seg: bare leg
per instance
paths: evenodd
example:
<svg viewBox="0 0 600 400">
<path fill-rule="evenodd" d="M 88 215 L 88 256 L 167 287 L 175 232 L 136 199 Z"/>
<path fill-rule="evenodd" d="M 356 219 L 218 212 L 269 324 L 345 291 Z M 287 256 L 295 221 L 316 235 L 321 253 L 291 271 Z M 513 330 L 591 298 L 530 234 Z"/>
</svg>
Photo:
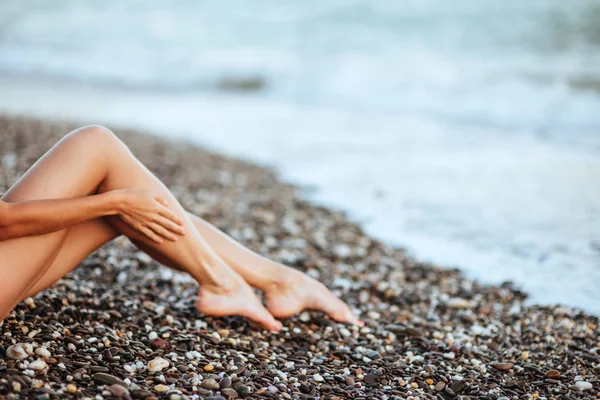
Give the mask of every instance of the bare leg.
<svg viewBox="0 0 600 400">
<path fill-rule="evenodd" d="M 125 188 L 138 188 L 152 191 L 168 200 L 171 208 L 184 222 L 184 229 L 189 233 L 176 242 L 169 242 L 158 245 L 130 228 L 117 217 L 106 218 L 110 225 L 133 240 L 158 251 L 161 255 L 191 274 L 201 285 L 197 304 L 200 311 L 212 315 L 225 315 L 238 314 L 255 320 L 272 329 L 277 329 L 281 326 L 264 308 L 241 277 L 231 270 L 206 243 L 180 205 L 164 185 L 146 169 L 110 131 L 100 127 L 86 127 L 73 132 L 66 137 L 32 167 L 2 199 L 7 202 L 49 198 L 66 198 Z M 52 264 L 64 243 L 69 229 L 47 235 L 10 240 L 0 243 L 0 254 L 3 262 L 0 266 L 0 278 L 4 278 L 3 297 L 0 310 L 0 317 L 4 317 L 10 308 L 29 291 Z"/>
<path fill-rule="evenodd" d="M 188 213 L 196 228 L 214 250 L 238 273 L 251 285 L 265 292 L 268 310 L 276 317 L 283 318 L 293 315 L 305 309 L 313 309 L 325 312 L 340 322 L 360 323 L 345 304 L 331 293 L 324 285 L 303 273 L 258 255 L 240 244 L 198 216 Z M 62 247 L 50 268 L 29 292 L 26 297 L 32 296 L 40 291 L 49 287 L 80 264 L 82 260 L 99 247 L 120 234 L 103 220 L 94 220 L 73 227 L 67 236 Z M 154 249 L 141 243 L 135 244 L 160 262 L 175 269 L 182 270 L 179 266 Z"/>
</svg>

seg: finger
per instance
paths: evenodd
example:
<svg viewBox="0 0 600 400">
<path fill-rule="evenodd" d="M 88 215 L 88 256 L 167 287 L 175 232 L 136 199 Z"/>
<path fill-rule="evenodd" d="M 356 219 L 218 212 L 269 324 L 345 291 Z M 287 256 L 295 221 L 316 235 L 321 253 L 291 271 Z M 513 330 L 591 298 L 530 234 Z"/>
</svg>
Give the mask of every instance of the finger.
<svg viewBox="0 0 600 400">
<path fill-rule="evenodd" d="M 168 201 L 159 196 L 154 196 L 154 199 L 161 204 L 167 207 L 168 207 Z"/>
<path fill-rule="evenodd" d="M 156 223 L 160 224 L 163 227 L 167 229 L 172 232 L 182 236 L 185 235 L 185 230 L 178 224 L 165 217 L 159 216 L 161 217 L 157 219 Z"/>
<path fill-rule="evenodd" d="M 142 234 L 143 233 L 149 238 L 153 241 L 158 244 L 162 244 L 163 242 L 163 240 L 155 233 L 150 229 L 148 227 L 144 227 L 142 228 L 141 229 Z"/>
<path fill-rule="evenodd" d="M 159 224 L 157 223 L 151 223 L 148 227 L 158 235 L 171 241 L 176 241 L 177 237 L 172 233 Z"/>
<path fill-rule="evenodd" d="M 159 212 L 163 217 L 167 218 L 172 221 L 179 225 L 183 225 L 183 221 L 178 217 L 176 215 L 172 210 L 163 205 L 162 207 L 161 205 Z"/>
</svg>

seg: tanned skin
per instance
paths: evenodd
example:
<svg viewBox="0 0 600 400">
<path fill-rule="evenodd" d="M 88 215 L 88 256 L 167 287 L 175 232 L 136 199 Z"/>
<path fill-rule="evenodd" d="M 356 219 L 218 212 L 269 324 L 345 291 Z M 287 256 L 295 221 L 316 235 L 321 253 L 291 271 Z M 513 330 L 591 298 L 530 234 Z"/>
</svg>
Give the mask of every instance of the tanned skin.
<svg viewBox="0 0 600 400">
<path fill-rule="evenodd" d="M 339 322 L 362 324 L 346 305 L 319 282 L 300 272 L 254 253 L 199 217 L 185 211 L 172 194 L 129 150 L 110 130 L 99 126 L 87 126 L 69 133 L 32 166 L 27 172 L 0 200 L 0 320 L 4 319 L 17 303 L 50 286 L 80 264 L 82 260 L 102 245 L 124 234 L 137 246 L 165 265 L 189 273 L 199 284 L 197 307 L 200 312 L 212 316 L 240 315 L 260 323 L 267 329 L 277 331 L 283 326 L 276 318 L 288 317 L 306 309 L 323 311 Z M 251 286 L 264 291 L 266 308 L 255 295 Z"/>
</svg>

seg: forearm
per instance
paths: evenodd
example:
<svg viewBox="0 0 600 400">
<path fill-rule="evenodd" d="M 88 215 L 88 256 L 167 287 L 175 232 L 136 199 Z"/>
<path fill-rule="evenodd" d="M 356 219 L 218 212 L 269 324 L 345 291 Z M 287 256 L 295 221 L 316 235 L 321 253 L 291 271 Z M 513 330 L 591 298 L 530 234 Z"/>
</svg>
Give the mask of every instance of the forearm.
<svg viewBox="0 0 600 400">
<path fill-rule="evenodd" d="M 88 220 L 104 216 L 118 214 L 119 196 L 110 192 L 102 194 L 69 199 L 39 200 L 4 204 L 5 210 L 3 217 L 0 221 L 0 240 L 29 236 L 40 235 L 58 231 Z"/>
</svg>

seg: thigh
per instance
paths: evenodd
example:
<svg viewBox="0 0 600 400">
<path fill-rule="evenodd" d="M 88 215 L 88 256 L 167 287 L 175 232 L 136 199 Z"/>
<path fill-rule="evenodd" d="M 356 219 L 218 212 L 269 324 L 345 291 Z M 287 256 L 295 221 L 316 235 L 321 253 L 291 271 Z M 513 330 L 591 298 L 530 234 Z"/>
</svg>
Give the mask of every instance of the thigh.
<svg viewBox="0 0 600 400">
<path fill-rule="evenodd" d="M 1 198 L 4 202 L 18 202 L 31 200 L 68 198 L 93 194 L 106 175 L 106 160 L 103 131 L 84 128 L 68 134 L 29 169 Z M 12 239 L 0 242 L 0 319 L 17 304 L 22 297 L 27 294 L 57 257 L 71 228 L 43 235 Z"/>
<path fill-rule="evenodd" d="M 51 286 L 74 269 L 90 254 L 106 243 L 120 235 L 103 219 L 94 219 L 77 225 L 71 228 L 68 232 L 56 256 L 48 268 L 23 298 L 29 297 Z"/>
</svg>

